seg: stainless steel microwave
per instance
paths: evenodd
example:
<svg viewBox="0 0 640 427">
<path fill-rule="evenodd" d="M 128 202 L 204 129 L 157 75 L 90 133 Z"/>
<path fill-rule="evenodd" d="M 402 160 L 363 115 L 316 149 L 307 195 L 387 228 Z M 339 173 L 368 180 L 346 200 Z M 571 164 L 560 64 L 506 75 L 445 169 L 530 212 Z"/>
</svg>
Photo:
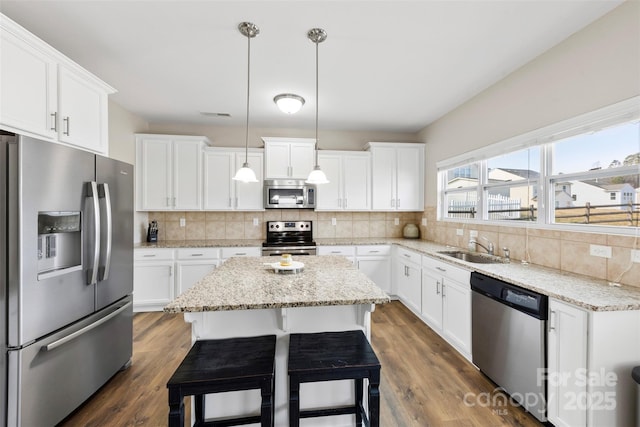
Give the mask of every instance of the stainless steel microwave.
<svg viewBox="0 0 640 427">
<path fill-rule="evenodd" d="M 299 180 L 281 179 L 275 180 L 264 180 L 264 205 L 266 209 L 285 209 L 289 208 L 300 209 L 311 209 L 315 208 L 316 202 L 316 189 L 315 185 L 305 183 L 305 180 Z"/>
</svg>

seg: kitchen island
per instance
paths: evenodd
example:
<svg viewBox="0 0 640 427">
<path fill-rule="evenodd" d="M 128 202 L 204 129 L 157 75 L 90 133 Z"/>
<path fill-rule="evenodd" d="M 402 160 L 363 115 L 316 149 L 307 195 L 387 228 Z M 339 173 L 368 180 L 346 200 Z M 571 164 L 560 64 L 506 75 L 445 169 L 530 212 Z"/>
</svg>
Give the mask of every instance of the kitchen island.
<svg viewBox="0 0 640 427">
<path fill-rule="evenodd" d="M 275 425 L 288 425 L 288 390 L 287 359 L 289 334 L 362 329 L 370 339 L 370 316 L 376 305 L 389 302 L 389 297 L 346 258 L 338 256 L 305 256 L 294 259 L 304 263 L 304 269 L 298 274 L 277 274 L 271 265 L 275 259 L 271 257 L 253 257 L 231 258 L 165 307 L 165 312 L 184 313 L 185 321 L 192 323 L 192 340 L 212 339 L 273 334 L 278 337 L 276 350 Z M 346 381 L 304 384 L 301 394 L 301 408 L 349 404 L 353 399 L 353 383 Z M 223 417 L 251 412 L 258 413 L 260 400 L 258 391 L 213 394 L 207 397 L 207 417 Z M 353 425 L 353 415 L 313 419 L 313 426 Z"/>
</svg>

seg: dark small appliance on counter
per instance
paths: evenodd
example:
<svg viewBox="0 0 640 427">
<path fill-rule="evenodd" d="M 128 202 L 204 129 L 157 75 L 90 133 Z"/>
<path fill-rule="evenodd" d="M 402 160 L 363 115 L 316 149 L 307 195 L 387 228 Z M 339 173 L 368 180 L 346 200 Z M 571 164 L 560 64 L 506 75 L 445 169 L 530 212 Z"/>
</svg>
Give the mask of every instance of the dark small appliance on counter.
<svg viewBox="0 0 640 427">
<path fill-rule="evenodd" d="M 147 233 L 147 242 L 154 243 L 158 241 L 158 226 L 157 221 L 154 220 L 150 222 Z"/>
</svg>

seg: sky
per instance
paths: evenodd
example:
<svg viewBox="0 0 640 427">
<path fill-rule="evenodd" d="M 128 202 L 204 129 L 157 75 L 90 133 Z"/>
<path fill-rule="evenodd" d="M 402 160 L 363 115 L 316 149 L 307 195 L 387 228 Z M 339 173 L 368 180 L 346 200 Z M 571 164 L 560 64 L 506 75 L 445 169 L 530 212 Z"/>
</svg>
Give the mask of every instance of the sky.
<svg viewBox="0 0 640 427">
<path fill-rule="evenodd" d="M 554 169 L 553 173 L 567 173 L 587 171 L 596 167 L 608 168 L 613 160 L 623 161 L 626 156 L 640 152 L 640 121 L 629 123 L 609 128 L 596 132 L 585 134 L 559 141 L 555 144 Z M 489 168 L 502 167 L 506 168 L 527 169 L 539 171 L 540 159 L 540 147 L 532 147 L 530 149 L 508 154 L 499 158 L 489 160 Z"/>
</svg>

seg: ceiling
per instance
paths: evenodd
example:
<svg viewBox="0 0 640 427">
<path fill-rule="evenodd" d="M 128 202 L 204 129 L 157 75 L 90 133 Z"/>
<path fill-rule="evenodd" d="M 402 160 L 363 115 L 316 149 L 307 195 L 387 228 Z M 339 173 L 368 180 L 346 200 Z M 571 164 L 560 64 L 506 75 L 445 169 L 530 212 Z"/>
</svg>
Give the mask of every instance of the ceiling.
<svg viewBox="0 0 640 427">
<path fill-rule="evenodd" d="M 310 28 L 320 27 L 326 30 L 329 38 L 319 45 L 319 120 L 321 129 L 401 132 L 416 132 L 619 5 L 620 0 L 598 1 L 563 0 L 445 1 L 213 1 L 65 1 L 1 0 L 0 11 L 119 90 L 111 99 L 151 123 L 209 124 L 217 126 L 244 126 L 246 118 L 247 40 L 236 28 L 241 21 L 254 22 L 262 32 L 251 41 L 251 126 L 267 128 L 312 128 L 315 120 L 315 46 L 305 35 Z M 288 92 L 303 96 L 307 102 L 299 113 L 289 116 L 279 112 L 272 100 L 275 95 Z M 199 112 L 230 113 L 232 118 L 206 117 Z"/>
</svg>

